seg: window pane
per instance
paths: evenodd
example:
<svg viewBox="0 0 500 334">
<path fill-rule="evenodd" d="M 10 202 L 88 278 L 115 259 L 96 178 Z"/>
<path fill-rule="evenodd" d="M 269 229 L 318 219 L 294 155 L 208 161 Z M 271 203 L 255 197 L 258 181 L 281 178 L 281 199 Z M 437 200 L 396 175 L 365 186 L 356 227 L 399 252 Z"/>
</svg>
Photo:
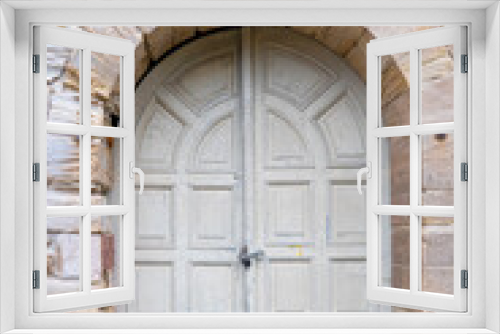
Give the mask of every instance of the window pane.
<svg viewBox="0 0 500 334">
<path fill-rule="evenodd" d="M 410 137 L 391 137 L 380 139 L 380 150 L 381 154 L 380 159 L 380 199 L 379 203 L 383 205 L 409 205 L 410 191 Z"/>
<path fill-rule="evenodd" d="M 454 138 L 453 134 L 435 134 L 433 135 L 420 136 L 421 144 L 421 159 L 422 173 L 421 177 L 422 183 L 421 187 L 422 192 L 421 201 L 422 205 L 447 206 L 454 206 Z"/>
<path fill-rule="evenodd" d="M 121 127 L 120 110 L 120 82 L 121 56 L 112 55 L 95 52 L 91 52 L 91 77 L 92 97 L 91 102 L 92 106 L 91 111 L 91 125 L 96 126 L 104 126 Z"/>
<path fill-rule="evenodd" d="M 121 216 L 92 216 L 91 254 L 91 264 L 92 270 L 91 272 L 92 290 L 115 287 L 121 286 L 121 259 L 122 231 Z"/>
<path fill-rule="evenodd" d="M 422 271 L 422 290 L 428 292 L 432 292 L 448 294 L 453 294 L 454 286 L 453 280 L 454 258 L 454 219 L 442 217 L 423 217 L 421 220 L 421 235 Z"/>
<path fill-rule="evenodd" d="M 380 56 L 381 80 L 381 126 L 384 127 L 410 125 L 410 92 L 409 88 L 410 70 L 410 52 L 405 52 L 391 55 Z"/>
<path fill-rule="evenodd" d="M 91 164 L 92 176 L 91 191 L 92 195 L 91 202 L 92 205 L 117 205 L 121 204 L 121 185 L 120 168 L 121 151 L 120 149 L 121 139 L 117 138 L 99 137 L 92 137 L 91 146 Z"/>
<path fill-rule="evenodd" d="M 379 216 L 380 236 L 380 271 L 379 282 L 380 286 L 404 289 L 410 289 L 410 217 L 406 216 Z"/>
<path fill-rule="evenodd" d="M 80 205 L 80 136 L 74 135 L 47 134 L 47 205 L 50 206 L 76 205 Z"/>
<path fill-rule="evenodd" d="M 47 294 L 49 295 L 81 291 L 80 284 L 80 227 L 81 217 L 53 217 L 47 219 Z"/>
<path fill-rule="evenodd" d="M 448 45 L 421 50 L 421 123 L 453 122 L 454 118 L 453 116 L 454 110 L 454 96 L 453 92 L 454 88 L 453 53 L 453 45 Z"/>
<path fill-rule="evenodd" d="M 71 48 L 53 45 L 47 45 L 47 121 L 51 122 L 79 124 L 81 120 L 80 97 L 80 50 Z"/>
</svg>

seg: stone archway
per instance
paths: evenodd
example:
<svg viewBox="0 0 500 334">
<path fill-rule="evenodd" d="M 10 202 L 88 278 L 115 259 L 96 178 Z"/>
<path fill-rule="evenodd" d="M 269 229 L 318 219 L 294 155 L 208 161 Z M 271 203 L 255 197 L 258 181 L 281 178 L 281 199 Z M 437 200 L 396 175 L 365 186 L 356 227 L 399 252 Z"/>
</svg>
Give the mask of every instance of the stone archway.
<svg viewBox="0 0 500 334">
<path fill-rule="evenodd" d="M 212 33 L 226 29 L 222 27 L 171 27 L 162 26 L 158 27 L 79 27 L 79 29 L 90 32 L 130 39 L 136 43 L 136 81 L 138 84 L 151 69 L 168 54 L 189 42 L 208 35 Z M 373 39 L 428 29 L 433 27 L 383 27 L 375 26 L 371 27 L 353 26 L 308 27 L 301 26 L 285 27 L 315 40 L 330 50 L 336 55 L 344 60 L 365 83 L 366 79 L 366 45 Z M 405 59 L 397 59 L 386 64 L 386 70 L 394 73 L 391 85 L 385 91 L 393 97 L 387 100 L 395 99 L 405 91 L 406 82 L 404 73 Z"/>
</svg>

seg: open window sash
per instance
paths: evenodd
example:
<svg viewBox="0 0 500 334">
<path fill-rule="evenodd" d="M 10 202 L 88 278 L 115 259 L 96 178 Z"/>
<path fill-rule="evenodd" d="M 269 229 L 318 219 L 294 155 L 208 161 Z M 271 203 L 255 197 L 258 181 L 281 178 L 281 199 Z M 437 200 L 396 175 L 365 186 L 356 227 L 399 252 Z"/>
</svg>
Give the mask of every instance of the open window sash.
<svg viewBox="0 0 500 334">
<path fill-rule="evenodd" d="M 135 297 L 134 252 L 135 206 L 135 186 L 133 162 L 135 158 L 134 65 L 135 45 L 127 40 L 58 28 L 40 26 L 34 28 L 33 88 L 34 92 L 34 164 L 39 163 L 39 181 L 33 183 L 34 201 L 34 261 L 33 265 L 34 285 L 34 312 L 66 311 L 130 303 Z M 94 105 L 101 97 L 102 86 L 90 84 L 94 80 L 98 80 L 107 73 L 97 73 L 92 64 L 102 60 L 96 55 L 111 55 L 115 61 L 108 64 L 117 68 L 118 75 L 114 85 L 119 87 L 119 94 L 114 96 L 120 112 L 113 125 L 94 122 Z M 115 151 L 116 187 L 119 194 L 113 205 L 94 201 L 94 176 L 107 171 L 93 171 L 96 142 L 114 143 Z M 56 159 L 61 149 L 60 145 L 72 145 L 73 152 L 78 158 L 66 166 L 63 158 L 59 171 L 74 176 L 73 185 L 68 185 L 76 195 L 76 205 L 61 204 L 54 206 L 47 201 L 48 181 L 48 163 Z M 73 76 L 78 97 L 67 102 L 60 91 L 49 91 L 48 86 L 61 77 L 64 71 L 64 75 Z M 70 103 L 76 105 L 76 122 L 56 120 L 49 117 L 49 108 L 54 108 L 49 102 L 58 104 L 58 109 L 72 113 Z M 95 270 L 103 276 L 105 269 L 108 277 L 114 276 L 114 284 L 95 285 Z M 71 50 L 71 55 L 63 57 L 64 63 L 58 64 L 62 59 L 48 59 L 49 50 Z M 61 253 L 61 249 L 50 249 L 49 244 L 55 239 L 73 252 Z M 48 263 L 48 258 L 58 251 L 58 259 L 66 263 Z M 53 141 L 48 145 L 49 138 L 73 138 L 73 141 Z M 106 232 L 102 227 L 104 219 L 113 223 Z M 57 266 L 62 273 L 52 274 L 53 266 Z M 78 74 L 62 67 L 66 66 L 78 69 Z M 73 88 L 63 86 L 65 94 Z M 77 172 L 68 173 L 70 167 Z M 60 65 L 60 72 L 53 70 Z M 63 188 L 66 183 L 60 182 Z M 51 102 L 47 97 L 51 94 Z M 49 278 L 48 267 L 51 271 Z"/>
<path fill-rule="evenodd" d="M 434 29 L 370 41 L 367 48 L 367 163 L 369 168 L 359 171 L 367 174 L 367 295 L 371 302 L 415 309 L 463 312 L 467 311 L 467 289 L 462 288 L 462 271 L 467 269 L 467 182 L 461 181 L 461 163 L 467 163 L 467 127 L 466 122 L 467 100 L 467 74 L 462 61 L 467 52 L 465 27 L 454 26 Z M 453 136 L 454 144 L 450 179 L 453 186 L 453 201 L 445 206 L 427 205 L 422 198 L 423 173 L 422 163 L 423 139 L 447 138 Z M 448 255 L 452 255 L 452 273 L 447 291 L 429 292 L 428 282 L 424 282 L 423 245 L 423 229 L 425 217 L 446 218 L 453 222 L 446 233 L 451 234 L 453 248 Z M 425 80 L 423 70 L 428 50 L 447 45 L 448 62 L 435 63 L 439 71 L 450 71 L 453 95 L 449 102 L 453 109 L 453 121 L 423 122 L 423 84 Z M 383 121 L 383 90 L 382 79 L 386 64 L 389 55 L 399 68 L 409 87 L 409 119 L 401 124 L 390 125 Z M 391 176 L 384 175 L 388 169 L 381 165 L 396 161 L 403 148 L 391 151 L 389 158 L 383 145 L 395 137 L 409 144 L 406 148 L 407 154 L 409 181 L 407 203 L 391 202 L 391 195 L 383 185 Z M 405 221 L 409 243 L 398 238 L 391 229 L 391 221 Z M 397 261 L 401 261 L 401 252 L 408 252 L 409 263 L 399 264 L 400 272 L 393 271 Z M 400 275 L 401 284 L 391 284 L 391 275 Z M 393 242 L 400 243 L 400 248 L 387 252 Z M 396 187 L 392 195 L 398 195 Z M 429 254 L 425 254 L 427 262 Z M 404 109 L 405 105 L 397 107 Z"/>
</svg>

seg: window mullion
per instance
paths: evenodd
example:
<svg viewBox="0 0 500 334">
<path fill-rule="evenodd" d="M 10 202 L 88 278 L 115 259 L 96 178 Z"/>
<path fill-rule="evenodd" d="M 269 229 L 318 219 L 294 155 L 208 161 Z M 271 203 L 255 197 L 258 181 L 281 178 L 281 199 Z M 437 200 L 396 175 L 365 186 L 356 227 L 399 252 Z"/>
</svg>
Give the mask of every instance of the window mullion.
<svg viewBox="0 0 500 334">
<path fill-rule="evenodd" d="M 438 133 L 454 134 L 454 129 L 455 127 L 453 122 L 447 122 L 449 123 L 444 123 L 424 124 L 416 125 L 416 126 L 412 128 L 412 132 L 419 135 L 432 135 Z"/>
<path fill-rule="evenodd" d="M 81 136 L 85 134 L 89 131 L 88 127 L 81 125 L 76 124 L 58 123 L 52 123 L 48 122 L 46 126 L 47 132 L 48 133 L 53 134 L 72 135 L 76 135 Z M 84 109 L 80 105 L 80 110 Z"/>
<path fill-rule="evenodd" d="M 82 217 L 86 215 L 89 211 L 89 207 L 77 206 L 50 206 L 52 207 L 47 207 L 46 214 L 47 212 L 47 217 Z"/>
<path fill-rule="evenodd" d="M 396 215 L 394 216 L 401 215 L 406 216 L 410 215 L 411 211 L 411 207 L 408 205 L 375 205 L 372 210 L 374 214 L 381 215 Z"/>
<path fill-rule="evenodd" d="M 81 260 L 82 270 L 81 268 L 83 289 L 84 293 L 90 293 L 91 289 L 91 216 L 90 212 L 91 200 L 91 135 L 89 130 L 83 135 L 82 142 L 82 157 L 81 161 L 82 165 L 82 178 L 81 182 L 82 190 L 82 205 L 90 210 L 83 216 L 82 223 L 82 241 Z M 82 66 L 82 91 L 81 95 L 82 105 L 82 125 L 89 128 L 91 123 L 91 49 L 83 49 Z"/>
<path fill-rule="evenodd" d="M 420 178 L 419 159 L 419 140 L 418 135 L 414 132 L 419 120 L 419 92 L 420 88 L 419 79 L 419 58 L 417 49 L 412 49 L 410 53 L 410 126 L 412 130 L 410 137 L 410 207 L 413 208 L 418 205 L 419 182 Z M 413 211 L 410 214 L 410 290 L 413 294 L 419 290 L 419 239 L 419 218 Z"/>
</svg>

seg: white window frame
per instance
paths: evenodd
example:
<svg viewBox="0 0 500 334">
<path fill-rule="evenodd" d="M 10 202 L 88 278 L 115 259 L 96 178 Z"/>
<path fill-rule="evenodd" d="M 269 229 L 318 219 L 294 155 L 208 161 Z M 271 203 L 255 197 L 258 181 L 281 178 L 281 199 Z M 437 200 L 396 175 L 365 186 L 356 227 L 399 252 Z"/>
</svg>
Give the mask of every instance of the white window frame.
<svg viewBox="0 0 500 334">
<path fill-rule="evenodd" d="M 467 130 L 466 126 L 467 104 L 467 73 L 461 73 L 461 55 L 466 55 L 466 28 L 461 26 L 449 26 L 374 40 L 367 45 L 367 160 L 371 170 L 371 176 L 367 181 L 367 297 L 371 301 L 390 305 L 427 310 L 463 312 L 467 310 L 467 291 L 461 287 L 461 270 L 467 270 L 467 182 L 461 181 L 461 163 L 467 163 Z M 421 49 L 452 45 L 454 53 L 453 68 L 453 122 L 424 124 L 420 120 L 422 116 L 421 103 Z M 453 228 L 453 293 L 448 295 L 422 291 L 421 227 L 421 218 L 426 217 L 450 217 L 454 219 Z M 421 204 L 422 188 L 421 162 L 422 156 L 420 140 L 422 135 L 430 135 L 439 133 L 454 134 L 453 148 L 454 154 L 453 166 L 454 206 L 433 206 Z M 409 52 L 410 76 L 409 80 L 410 92 L 409 125 L 383 127 L 382 123 L 381 96 L 381 56 L 400 54 Z M 383 216 L 402 216 L 409 217 L 409 273 L 410 279 L 409 290 L 380 286 L 381 270 L 381 222 Z M 409 155 L 409 181 L 410 193 L 408 205 L 391 205 L 387 203 L 381 203 L 381 140 L 393 137 L 406 137 L 410 140 Z"/>
<path fill-rule="evenodd" d="M 130 177 L 135 159 L 135 94 L 134 90 L 135 46 L 132 41 L 54 27 L 36 26 L 34 30 L 34 52 L 39 55 L 39 73 L 34 74 L 34 92 L 33 96 L 34 108 L 34 162 L 40 163 L 39 180 L 33 184 L 34 204 L 34 270 L 39 270 L 39 288 L 34 290 L 34 312 L 65 311 L 128 303 L 135 299 L 135 263 L 134 258 L 135 236 L 135 180 Z M 72 124 L 48 122 L 46 117 L 47 95 L 47 48 L 49 44 L 72 48 L 80 52 L 80 108 L 82 117 L 79 124 Z M 79 235 L 80 247 L 79 254 L 80 264 L 79 277 L 80 291 L 70 293 L 47 295 L 47 220 L 51 217 L 80 217 Z M 79 160 L 80 180 L 79 184 L 80 206 L 57 206 L 47 207 L 47 134 L 77 135 L 81 138 Z M 120 127 L 91 126 L 91 52 L 114 55 L 120 57 Z M 91 290 L 91 218 L 98 216 L 118 216 L 120 224 L 120 278 L 120 286 L 105 289 Z M 115 205 L 91 205 L 91 141 L 93 136 L 104 138 L 113 138 L 120 141 L 120 179 L 120 202 Z"/>
<path fill-rule="evenodd" d="M 136 328 L 140 325 L 145 328 L 253 328 L 257 327 L 276 328 L 354 328 L 399 328 L 398 333 L 403 328 L 437 328 L 446 329 L 475 328 L 479 334 L 482 328 L 500 329 L 498 293 L 499 266 L 498 259 L 499 242 L 497 221 L 486 220 L 485 211 L 492 219 L 500 216 L 497 203 L 500 198 L 498 188 L 500 176 L 494 175 L 488 186 L 485 181 L 485 146 L 493 152 L 492 162 L 498 162 L 500 157 L 498 153 L 500 140 L 493 130 L 487 136 L 485 129 L 498 130 L 498 93 L 491 91 L 499 88 L 498 69 L 499 32 L 485 31 L 485 21 L 495 28 L 500 27 L 497 7 L 484 10 L 445 8 L 441 9 L 413 9 L 420 5 L 413 1 L 409 6 L 412 10 L 399 9 L 389 10 L 387 2 L 371 3 L 370 8 L 379 7 L 377 11 L 365 9 L 350 10 L 335 8 L 310 8 L 287 2 L 282 5 L 289 8 L 273 10 L 259 4 L 260 9 L 228 9 L 229 4 L 219 4 L 219 9 L 205 10 L 187 2 L 183 9 L 175 8 L 138 11 L 131 9 L 111 10 L 81 9 L 83 5 L 79 3 L 79 9 L 52 10 L 48 11 L 36 9 L 17 11 L 15 24 L 16 40 L 16 97 L 15 101 L 16 203 L 15 249 L 10 243 L 7 250 L 15 250 L 16 266 L 6 267 L 15 270 L 15 328 L 47 329 L 56 328 Z M 97 25 L 104 23 L 111 25 L 341 25 L 408 25 L 464 24 L 469 27 L 469 52 L 470 57 L 469 98 L 468 130 L 471 135 L 468 144 L 471 157 L 469 190 L 469 236 L 468 247 L 470 252 L 468 267 L 470 271 L 468 295 L 468 313 L 458 314 L 366 314 L 340 313 L 336 314 L 278 315 L 257 314 L 247 315 L 181 315 L 177 314 L 157 315 L 87 314 L 33 314 L 31 285 L 32 219 L 31 204 L 32 185 L 30 180 L 32 129 L 32 107 L 26 96 L 31 96 L 30 60 L 32 40 L 32 26 L 40 24 Z M 490 255 L 488 276 L 485 267 L 486 249 Z M 28 9 L 36 5 L 32 2 L 19 2 Z M 485 64 L 492 66 L 489 73 L 485 73 Z M 473 6 L 469 3 L 460 3 L 465 9 Z M 89 1 L 88 6 L 105 7 Z M 486 115 L 496 122 L 487 124 Z M 490 197 L 484 206 L 487 190 Z M 8 92 L 9 88 L 4 85 L 0 89 Z M 36 6 L 47 5 L 41 0 Z M 487 80 L 490 85 L 487 92 L 485 84 Z M 2 249 L 2 259 L 7 256 Z M 485 283 L 489 291 L 485 294 Z M 12 154 L 5 151 L 1 154 Z"/>
</svg>

